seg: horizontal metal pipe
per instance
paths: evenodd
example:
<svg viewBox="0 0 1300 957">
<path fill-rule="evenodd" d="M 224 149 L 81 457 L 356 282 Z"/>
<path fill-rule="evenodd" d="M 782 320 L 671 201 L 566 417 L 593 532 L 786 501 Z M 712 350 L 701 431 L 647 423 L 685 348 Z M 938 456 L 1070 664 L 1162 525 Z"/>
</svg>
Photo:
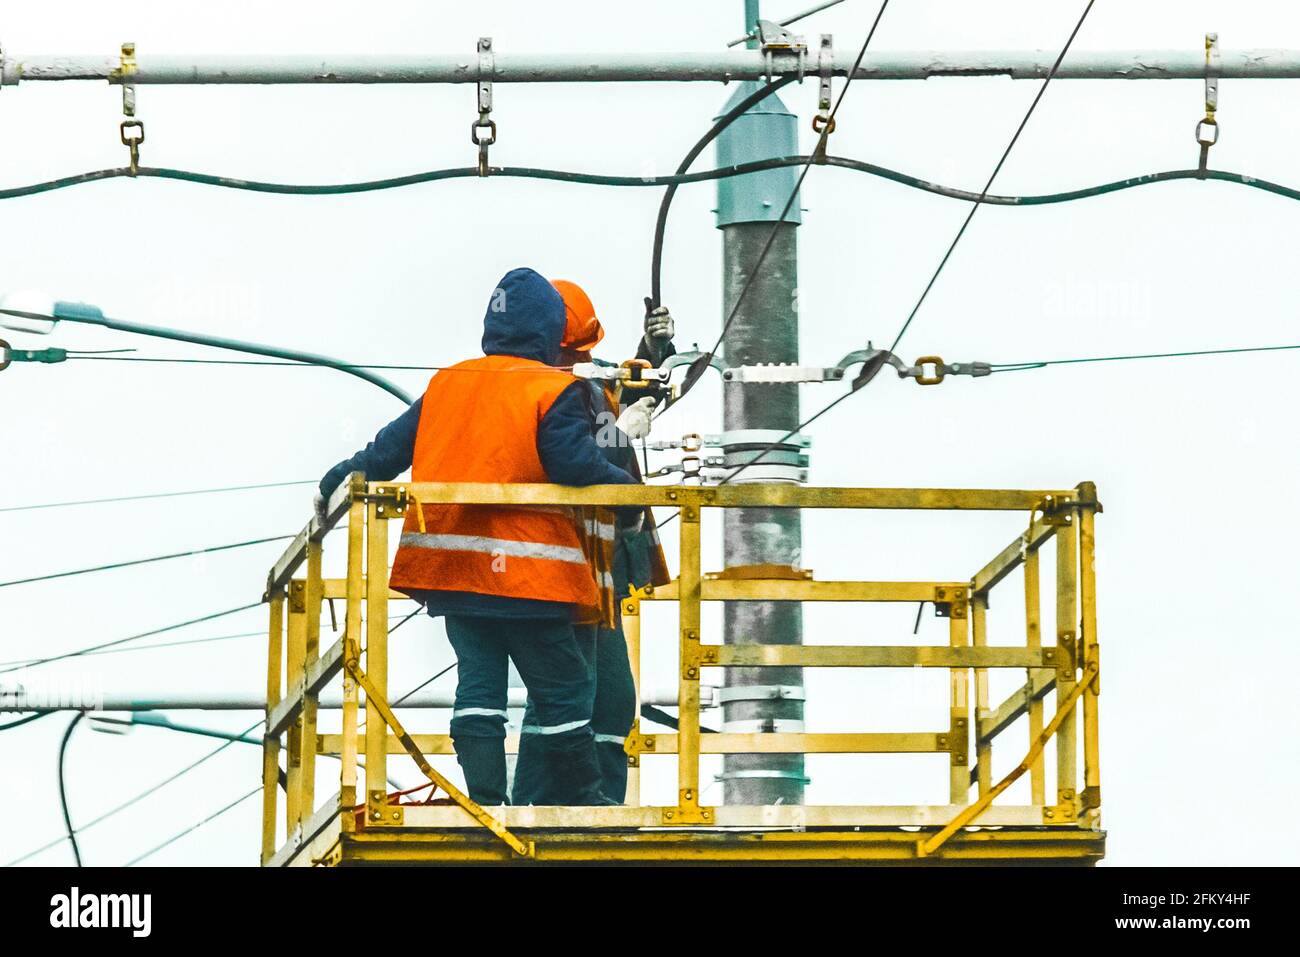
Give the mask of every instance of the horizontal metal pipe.
<svg viewBox="0 0 1300 957">
<path fill-rule="evenodd" d="M 90 687 L 78 686 L 73 693 L 59 686 L 57 681 L 49 687 L 0 686 L 0 712 L 59 711 L 85 710 L 93 712 L 134 711 L 177 711 L 200 710 L 223 711 L 260 711 L 266 708 L 265 696 L 255 691 L 218 691 L 192 690 L 157 693 L 118 690 L 99 692 Z M 454 705 L 454 692 L 449 690 L 423 690 L 395 706 L 404 709 L 448 709 Z M 677 688 L 648 689 L 642 703 L 659 706 L 677 706 Z M 339 709 L 342 704 L 341 690 L 331 689 L 322 693 L 319 704 L 321 709 Z M 509 692 L 509 707 L 524 708 L 526 689 L 513 687 Z M 717 687 L 701 687 L 702 700 L 706 708 L 716 706 Z"/>
<path fill-rule="evenodd" d="M 469 83 L 488 78 L 499 83 L 718 81 L 746 80 L 790 73 L 817 74 L 817 51 L 801 56 L 778 51 L 769 58 L 763 51 L 745 49 L 719 52 L 605 53 L 495 53 L 493 69 L 480 76 L 479 59 L 469 51 L 415 56 L 358 55 L 322 56 L 138 55 L 130 80 L 137 85 L 254 84 L 366 84 Z M 855 76 L 863 79 L 918 80 L 944 76 L 1005 76 L 1015 79 L 1041 79 L 1050 72 L 1057 51 L 885 51 L 868 54 Z M 1197 44 L 1182 50 L 1072 51 L 1057 72 L 1057 79 L 1197 79 L 1206 76 L 1205 48 Z M 16 85 L 23 81 L 102 80 L 121 85 L 124 74 L 118 56 L 5 56 L 0 63 L 0 85 Z M 1222 52 L 1216 75 L 1230 79 L 1300 78 L 1300 50 L 1266 48 Z M 842 77 L 852 68 L 857 51 L 836 50 L 832 73 Z"/>
</svg>

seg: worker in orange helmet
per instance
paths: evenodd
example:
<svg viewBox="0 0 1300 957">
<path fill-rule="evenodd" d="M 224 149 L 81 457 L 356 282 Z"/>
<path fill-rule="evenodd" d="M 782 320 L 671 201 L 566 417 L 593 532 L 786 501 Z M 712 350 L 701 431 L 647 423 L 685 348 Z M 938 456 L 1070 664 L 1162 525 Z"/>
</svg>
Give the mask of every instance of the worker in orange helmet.
<svg viewBox="0 0 1300 957">
<path fill-rule="evenodd" d="M 590 663 L 595 684 L 592 723 L 604 797 L 620 804 L 626 800 L 628 758 L 623 746 L 636 718 L 636 693 L 621 622 L 621 599 L 629 595 L 629 586 L 664 585 L 671 579 L 649 507 L 633 519 L 620 518 L 612 528 L 610 580 L 613 603 L 613 625 L 594 623 L 595 641 L 581 643 L 584 649 L 594 648 L 594 658 Z M 599 444 L 612 465 L 641 479 L 633 446 L 620 437 L 644 438 L 649 433 L 651 414 L 660 397 L 657 393 L 623 406 L 616 391 L 593 379 L 588 388 Z M 569 368 L 578 363 L 613 364 L 593 359 L 591 352 L 605 335 L 589 296 L 575 282 L 552 280 L 565 305 L 566 323 L 558 364 Z M 552 770 L 547 763 L 530 697 L 525 713 L 511 798 L 516 805 L 541 803 Z M 656 366 L 675 352 L 672 342 L 674 323 L 668 309 L 661 307 L 648 313 L 637 356 Z M 601 442 L 601 436 L 620 436 L 618 442 Z M 610 422 L 616 422 L 618 430 L 609 429 Z"/>
</svg>

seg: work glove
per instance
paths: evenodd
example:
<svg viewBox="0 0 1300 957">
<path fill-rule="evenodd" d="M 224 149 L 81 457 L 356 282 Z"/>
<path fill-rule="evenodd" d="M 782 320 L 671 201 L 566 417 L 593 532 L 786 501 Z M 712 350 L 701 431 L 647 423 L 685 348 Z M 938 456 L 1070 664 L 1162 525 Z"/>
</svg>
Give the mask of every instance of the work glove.
<svg viewBox="0 0 1300 957">
<path fill-rule="evenodd" d="M 315 496 L 313 502 L 313 506 L 315 515 L 319 525 L 325 525 L 328 502 L 326 498 L 318 492 Z"/>
<path fill-rule="evenodd" d="M 659 306 L 646 313 L 646 347 L 656 360 L 663 359 L 663 355 L 677 330 L 667 306 Z"/>
<path fill-rule="evenodd" d="M 674 338 L 675 332 L 675 323 L 667 307 L 660 306 L 647 313 L 644 325 L 645 336 L 648 344 L 657 349 L 661 349 L 663 345 Z"/>
<path fill-rule="evenodd" d="M 629 406 L 621 413 L 616 422 L 617 427 L 632 439 L 643 439 L 650 433 L 652 415 L 655 405 L 655 398 L 647 397 L 639 400 Z"/>
</svg>

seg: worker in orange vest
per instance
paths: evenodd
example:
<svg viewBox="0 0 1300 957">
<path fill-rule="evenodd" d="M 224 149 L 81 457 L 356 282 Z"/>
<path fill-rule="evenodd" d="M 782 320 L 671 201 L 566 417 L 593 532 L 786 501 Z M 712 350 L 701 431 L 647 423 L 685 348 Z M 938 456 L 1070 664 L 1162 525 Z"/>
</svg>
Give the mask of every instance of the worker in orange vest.
<svg viewBox="0 0 1300 957">
<path fill-rule="evenodd" d="M 550 773 L 540 791 L 539 803 L 570 805 L 612 803 L 602 797 L 591 722 L 594 691 L 590 628 L 575 634 L 574 620 L 588 620 L 602 602 L 582 529 L 568 508 L 425 503 L 409 508 L 390 578 L 391 586 L 423 602 L 431 616 L 445 616 L 447 633 L 458 660 L 458 682 L 450 731 L 471 798 L 485 806 L 508 803 L 504 746 L 509 661 L 515 664 L 533 703 L 537 740 Z M 389 480 L 410 466 L 413 482 L 635 484 L 638 479 L 609 462 L 595 441 L 587 384 L 555 366 L 566 322 L 563 299 L 553 286 L 532 269 L 514 269 L 495 288 L 484 319 L 483 355 L 435 373 L 423 397 L 364 449 L 331 470 L 321 482 L 319 504 L 351 471 L 364 471 L 369 480 Z"/>
<path fill-rule="evenodd" d="M 595 685 L 592 722 L 601 774 L 602 793 L 614 803 L 622 804 L 626 797 L 628 763 L 624 745 L 636 717 L 636 694 L 619 607 L 629 593 L 629 586 L 664 585 L 671 579 L 649 507 L 641 511 L 628 514 L 612 527 L 610 574 L 612 581 L 613 619 L 588 626 L 595 632 L 593 665 Z M 649 418 L 658 397 L 639 398 L 624 407 L 616 390 L 594 380 L 587 384 L 597 426 L 598 443 L 612 464 L 640 478 L 634 447 L 625 438 L 644 438 L 649 431 Z M 578 284 L 564 280 L 553 280 L 566 308 L 566 327 L 559 362 L 566 367 L 595 361 L 590 351 L 604 338 L 604 331 L 588 295 Z M 544 790 L 553 772 L 547 767 L 531 695 L 526 706 L 511 796 L 513 804 L 545 804 Z M 637 355 L 653 363 L 672 354 L 673 320 L 666 307 L 648 313 Z"/>
</svg>

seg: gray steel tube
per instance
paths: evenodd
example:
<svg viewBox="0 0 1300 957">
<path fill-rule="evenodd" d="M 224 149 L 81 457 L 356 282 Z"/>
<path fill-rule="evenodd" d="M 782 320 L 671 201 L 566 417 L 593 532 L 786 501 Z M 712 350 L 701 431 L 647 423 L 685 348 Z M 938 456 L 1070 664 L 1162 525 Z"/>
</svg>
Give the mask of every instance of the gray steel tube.
<svg viewBox="0 0 1300 957">
<path fill-rule="evenodd" d="M 261 84 L 364 84 L 471 83 L 480 80 L 478 56 L 469 51 L 415 56 L 357 55 L 138 55 L 130 80 L 135 85 Z M 499 83 L 587 82 L 598 81 L 734 81 L 793 73 L 817 75 L 815 43 L 802 61 L 794 55 L 745 49 L 716 52 L 610 53 L 496 53 L 489 79 Z M 1058 51 L 884 51 L 867 54 L 856 76 L 863 79 L 920 80 L 938 76 L 1005 76 L 1015 79 L 1042 79 L 1050 70 Z M 1207 74 L 1203 46 L 1190 44 L 1186 50 L 1073 51 L 1057 71 L 1056 79 L 1201 79 Z M 36 81 L 103 80 L 119 85 L 125 76 L 118 56 L 5 56 L 0 62 L 0 86 Z M 1223 52 L 1217 75 L 1229 79 L 1300 78 L 1300 51 L 1267 48 Z M 834 52 L 833 74 L 844 77 L 857 57 L 854 49 Z"/>
</svg>

